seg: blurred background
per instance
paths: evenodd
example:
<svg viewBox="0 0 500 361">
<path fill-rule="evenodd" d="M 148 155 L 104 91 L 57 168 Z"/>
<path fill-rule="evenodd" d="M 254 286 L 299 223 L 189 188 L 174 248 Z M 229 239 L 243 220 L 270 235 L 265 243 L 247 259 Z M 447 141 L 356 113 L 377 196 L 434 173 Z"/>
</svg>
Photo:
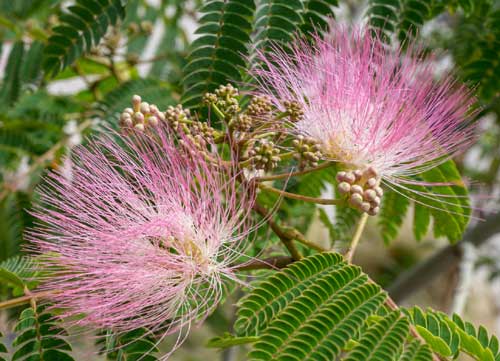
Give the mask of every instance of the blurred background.
<svg viewBox="0 0 500 361">
<path fill-rule="evenodd" d="M 35 189 L 47 169 L 59 169 L 71 178 L 72 165 L 69 157 L 73 148 L 85 142 L 86 137 L 107 127 L 116 127 L 120 111 L 128 105 L 133 94 L 140 94 L 144 100 L 156 104 L 162 109 L 180 102 L 193 106 L 199 99 L 191 92 L 201 83 L 209 91 L 219 82 L 245 81 L 244 70 L 234 79 L 230 73 L 214 71 L 213 79 L 203 72 L 197 81 L 190 74 L 195 54 L 209 37 L 205 25 L 214 21 L 209 5 L 198 11 L 205 4 L 225 3 L 221 1 L 143 0 L 109 1 L 110 6 L 122 7 L 123 13 L 113 22 L 113 15 L 90 34 L 76 34 L 69 45 L 56 37 L 65 30 L 71 38 L 71 29 L 55 29 L 72 19 L 63 17 L 76 5 L 74 1 L 38 0 L 0 0 L 0 267 L 23 253 L 23 232 L 32 225 L 33 220 L 28 211 L 37 200 Z M 377 0 L 370 1 L 300 0 L 304 16 L 297 21 L 289 17 L 287 1 L 257 0 L 254 7 L 275 12 L 265 26 L 272 28 L 285 21 L 289 35 L 308 25 L 307 20 L 334 18 L 340 22 L 366 23 L 383 31 L 392 42 L 412 36 L 424 40 L 429 51 L 437 51 L 438 72 L 452 71 L 476 90 L 480 109 L 477 116 L 481 133 L 477 144 L 455 162 L 469 187 L 474 211 L 463 239 L 454 244 L 430 230 L 414 237 L 414 206 L 409 203 L 391 215 L 394 225 L 383 218 L 372 218 L 355 259 L 372 277 L 386 287 L 396 300 L 405 305 L 431 306 L 448 313 L 456 312 L 477 324 L 483 324 L 493 333 L 500 333 L 500 217 L 494 213 L 498 210 L 500 152 L 500 2 L 496 0 Z M 230 298 L 201 328 L 194 331 L 172 360 L 244 360 L 244 350 L 232 349 L 222 352 L 204 347 L 208 340 L 228 330 L 234 315 L 234 300 Z M 319 242 L 342 241 L 344 234 L 349 234 L 352 224 L 327 207 L 317 209 L 298 207 L 286 215 L 298 219 L 310 238 Z M 99 360 L 92 335 L 76 338 L 75 360 Z M 15 337 L 12 330 L 21 308 L 0 311 L 0 330 L 9 341 Z M 253 44 L 260 42 L 263 11 L 247 21 L 252 27 L 247 33 Z M 16 295 L 16 290 L 6 283 L 0 283 L 0 302 Z M 332 192 L 332 187 L 326 184 L 322 192 Z M 244 4 L 253 0 L 239 0 Z M 251 56 L 251 45 L 246 50 Z M 87 2 L 76 1 L 77 6 Z"/>
</svg>

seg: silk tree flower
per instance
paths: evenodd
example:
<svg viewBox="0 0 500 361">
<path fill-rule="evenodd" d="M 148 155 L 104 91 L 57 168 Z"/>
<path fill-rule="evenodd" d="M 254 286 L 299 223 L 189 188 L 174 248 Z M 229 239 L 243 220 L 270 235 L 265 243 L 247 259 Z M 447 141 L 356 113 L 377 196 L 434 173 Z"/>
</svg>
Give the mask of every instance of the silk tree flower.
<svg viewBox="0 0 500 361">
<path fill-rule="evenodd" d="M 42 289 L 56 291 L 51 298 L 54 305 L 64 310 L 62 317 L 76 319 L 76 324 L 112 329 L 118 332 L 125 332 L 143 327 L 162 336 L 178 334 L 175 349 L 183 340 L 192 324 L 201 322 L 213 309 L 221 299 L 225 280 L 236 280 L 234 262 L 240 258 L 245 247 L 245 238 L 251 229 L 248 218 L 253 202 L 253 192 L 221 172 L 217 155 L 210 153 L 210 160 L 191 149 L 179 148 L 167 131 L 158 130 L 155 134 L 136 134 L 130 137 L 105 136 L 92 142 L 88 148 L 79 147 L 75 150 L 73 176 L 71 180 L 55 172 L 49 175 L 46 184 L 39 192 L 45 207 L 34 210 L 39 224 L 28 234 L 35 252 L 42 255 L 50 274 L 43 282 Z"/>
<path fill-rule="evenodd" d="M 474 140 L 475 127 L 471 120 L 473 112 L 471 108 L 475 100 L 470 91 L 456 80 L 452 74 L 445 74 L 436 80 L 434 55 L 425 56 L 421 48 L 413 43 L 408 44 L 407 50 L 390 48 L 365 28 L 350 28 L 334 25 L 331 32 L 323 38 L 315 36 L 312 43 L 298 38 L 290 47 L 289 51 L 282 50 L 276 46 L 270 52 L 258 54 L 262 64 L 253 71 L 258 83 L 257 93 L 271 98 L 274 106 L 283 110 L 285 102 L 292 102 L 303 111 L 299 120 L 288 120 L 287 131 L 294 136 L 306 137 L 319 144 L 324 159 L 340 162 L 346 166 L 348 175 L 341 173 L 338 180 L 344 183 L 339 189 L 349 194 L 353 185 L 365 186 L 363 182 L 373 177 L 377 183 L 382 181 L 389 186 L 405 187 L 416 182 L 410 178 L 434 167 L 467 148 Z M 356 199 L 353 203 L 363 210 L 361 206 L 361 199 Z M 371 213 L 376 213 L 378 205 L 372 204 Z M 370 194 L 372 198 L 382 195 Z"/>
</svg>

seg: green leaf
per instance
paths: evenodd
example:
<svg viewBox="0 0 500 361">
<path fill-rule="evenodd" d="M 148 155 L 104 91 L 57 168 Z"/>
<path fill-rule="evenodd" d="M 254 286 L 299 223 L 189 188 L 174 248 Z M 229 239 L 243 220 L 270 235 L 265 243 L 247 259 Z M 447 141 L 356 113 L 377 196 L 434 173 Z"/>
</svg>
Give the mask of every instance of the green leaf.
<svg viewBox="0 0 500 361">
<path fill-rule="evenodd" d="M 24 43 L 21 41 L 17 41 L 14 45 L 10 53 L 5 71 L 5 78 L 3 79 L 2 86 L 0 90 L 0 104 L 9 105 L 15 102 L 19 96 L 21 91 L 21 67 L 24 54 Z"/>
<path fill-rule="evenodd" d="M 183 83 L 185 90 L 181 100 L 186 107 L 194 108 L 200 106 L 202 97 L 205 93 L 214 90 L 218 85 L 230 82 L 237 82 L 241 81 L 250 42 L 251 24 L 255 10 L 254 0 L 231 0 L 212 0 L 205 4 L 200 10 L 203 15 L 199 21 L 200 25 L 196 32 L 200 37 L 192 43 L 190 53 L 188 57 L 188 62 L 183 69 Z"/>
<path fill-rule="evenodd" d="M 110 331 L 104 331 L 99 334 L 98 344 L 100 353 L 106 355 L 107 360 L 120 361 L 138 361 L 142 360 L 147 361 L 154 361 L 158 360 L 157 354 L 159 351 L 157 347 L 157 344 L 152 334 L 145 329 L 142 328 L 118 335 Z"/>
<path fill-rule="evenodd" d="M 381 320 L 368 328 L 359 341 L 359 343 L 348 355 L 344 361 L 379 361 L 394 360 L 399 354 L 402 349 L 409 330 L 409 322 L 405 317 L 401 317 L 401 312 L 395 311 L 387 315 Z"/>
<path fill-rule="evenodd" d="M 34 308 L 30 307 L 22 311 L 15 329 L 18 335 L 13 343 L 14 353 L 11 361 L 31 360 L 72 361 L 74 360 L 70 354 L 72 348 L 66 339 L 67 333 L 54 318 L 54 316 L 47 312 L 44 307 L 36 307 Z"/>
<path fill-rule="evenodd" d="M 97 46 L 109 27 L 116 25 L 119 19 L 123 19 L 125 15 L 125 8 L 120 0 L 98 0 L 100 1 L 88 0 L 85 1 L 79 0 L 76 5 L 68 7 L 67 12 L 60 16 L 60 24 L 52 29 L 53 33 L 48 40 L 47 45 L 44 50 L 43 65 L 44 69 L 49 73 L 55 75 L 67 66 L 72 64 L 76 60 L 85 52 L 89 52 L 92 46 Z"/>
<path fill-rule="evenodd" d="M 381 229 L 383 239 L 386 244 L 395 239 L 401 226 L 402 225 L 409 207 L 410 202 L 408 198 L 394 191 L 390 191 L 385 193 L 382 199 L 382 203 L 379 220 L 379 224 Z"/>
<path fill-rule="evenodd" d="M 309 360 L 332 359 L 342 351 L 348 343 L 350 334 L 361 328 L 365 320 L 378 309 L 386 297 L 378 286 L 369 283 L 367 277 L 361 273 L 358 267 L 347 265 L 337 253 L 322 253 L 307 258 L 294 264 L 282 271 L 273 275 L 253 288 L 251 293 L 239 303 L 238 316 L 235 326 L 238 336 L 259 336 L 259 341 L 255 342 L 249 356 L 249 360 L 284 360 L 293 353 L 296 360 Z"/>
</svg>

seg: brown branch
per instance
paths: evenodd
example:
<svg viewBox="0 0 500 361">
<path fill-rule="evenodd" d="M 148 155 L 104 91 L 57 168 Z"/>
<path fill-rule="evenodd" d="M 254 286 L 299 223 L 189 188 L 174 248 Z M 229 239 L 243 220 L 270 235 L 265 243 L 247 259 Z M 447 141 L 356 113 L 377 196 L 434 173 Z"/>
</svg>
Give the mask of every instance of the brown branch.
<svg viewBox="0 0 500 361">
<path fill-rule="evenodd" d="M 469 242 L 476 246 L 481 246 L 493 236 L 500 233 L 500 213 L 488 216 L 485 221 L 481 221 L 476 225 L 468 230 L 461 241 L 457 244 L 448 246 L 438 251 L 431 257 L 423 261 L 404 273 L 394 281 L 387 290 L 393 299 L 397 302 L 401 302 L 415 292 L 429 283 L 439 275 L 444 273 L 451 268 L 456 266 L 461 260 L 462 256 L 461 243 L 465 242 Z"/>
<path fill-rule="evenodd" d="M 0 309 L 5 309 L 15 307 L 24 304 L 29 303 L 36 299 L 45 298 L 49 296 L 53 295 L 58 292 L 56 291 L 44 291 L 42 292 L 34 293 L 24 296 L 12 299 L 6 301 L 0 302 Z"/>
<path fill-rule="evenodd" d="M 274 233 L 277 235 L 288 250 L 294 260 L 300 260 L 302 257 L 300 253 L 293 243 L 293 237 L 278 225 L 272 218 L 272 216 L 266 208 L 255 202 L 253 209 L 259 214 L 266 219 L 266 221 Z"/>
</svg>

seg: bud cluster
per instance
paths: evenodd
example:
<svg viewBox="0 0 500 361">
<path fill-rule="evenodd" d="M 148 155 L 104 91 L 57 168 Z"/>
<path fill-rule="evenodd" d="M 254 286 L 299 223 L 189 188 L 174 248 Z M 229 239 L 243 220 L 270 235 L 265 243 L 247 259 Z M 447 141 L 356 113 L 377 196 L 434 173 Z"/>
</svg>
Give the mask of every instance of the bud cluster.
<svg viewBox="0 0 500 361">
<path fill-rule="evenodd" d="M 321 150 L 320 146 L 314 139 L 306 137 L 299 135 L 291 142 L 296 152 L 293 157 L 299 162 L 298 168 L 302 171 L 306 166 L 310 166 L 314 167 L 318 165 L 318 162 L 321 158 Z"/>
<path fill-rule="evenodd" d="M 230 116 L 234 115 L 241 110 L 238 99 L 239 95 L 239 90 L 230 84 L 226 85 L 222 85 L 217 88 L 214 93 L 206 93 L 203 97 L 204 103 L 209 104 L 213 104 L 217 106 L 224 115 Z"/>
<path fill-rule="evenodd" d="M 184 109 L 182 105 L 178 104 L 177 106 L 169 106 L 165 112 L 165 119 L 172 129 L 176 130 L 180 129 L 179 126 L 184 123 L 189 122 L 191 117 L 189 109 Z"/>
<path fill-rule="evenodd" d="M 378 174 L 371 166 L 363 171 L 359 170 L 338 172 L 336 178 L 339 183 L 337 187 L 339 192 L 347 197 L 349 204 L 353 207 L 372 216 L 378 214 L 380 208 L 381 198 L 383 195 L 383 190 L 378 184 Z"/>
<path fill-rule="evenodd" d="M 267 96 L 253 96 L 246 110 L 246 114 L 250 115 L 251 116 L 261 116 L 266 115 L 271 112 L 272 108 L 271 101 L 269 97 Z"/>
<path fill-rule="evenodd" d="M 302 119 L 304 114 L 304 112 L 300 104 L 296 101 L 284 101 L 283 104 L 285 108 L 285 110 L 291 121 L 298 121 Z"/>
<path fill-rule="evenodd" d="M 143 102 L 139 95 L 134 95 L 132 98 L 132 108 L 127 108 L 121 113 L 120 120 L 120 125 L 125 128 L 133 128 L 143 132 L 148 126 L 157 126 L 160 122 L 165 120 L 165 114 L 159 111 L 158 107 L 156 105 Z"/>
<path fill-rule="evenodd" d="M 280 154 L 280 150 L 275 145 L 272 141 L 264 140 L 260 140 L 259 142 L 254 144 L 254 145 L 248 152 L 251 162 L 252 166 L 256 169 L 262 169 L 266 171 L 269 171 L 277 167 L 278 164 L 281 160 Z"/>
</svg>

